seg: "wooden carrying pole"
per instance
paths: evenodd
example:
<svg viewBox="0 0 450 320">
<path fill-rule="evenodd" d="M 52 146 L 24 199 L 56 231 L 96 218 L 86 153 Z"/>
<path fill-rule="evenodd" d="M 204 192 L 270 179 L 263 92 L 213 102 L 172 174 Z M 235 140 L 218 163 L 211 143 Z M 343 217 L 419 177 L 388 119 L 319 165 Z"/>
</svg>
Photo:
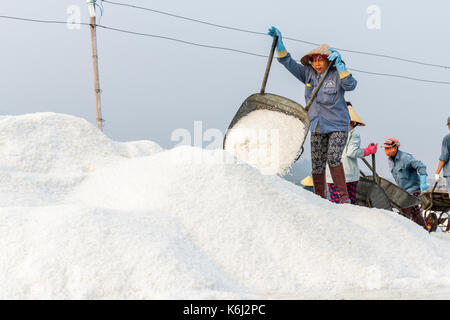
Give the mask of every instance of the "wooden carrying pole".
<svg viewBox="0 0 450 320">
<path fill-rule="evenodd" d="M 97 124 L 98 128 L 102 131 L 103 127 L 103 120 L 101 114 L 101 100 L 100 93 L 101 93 L 99 81 L 98 59 L 97 50 L 96 27 L 96 17 L 91 15 L 90 20 L 91 39 L 92 45 L 92 57 L 93 61 L 94 79 L 95 86 L 96 102 L 96 116 Z"/>
<path fill-rule="evenodd" d="M 264 94 L 265 92 L 265 88 L 267 83 L 268 77 L 273 59 L 276 46 L 278 40 L 278 36 L 274 36 L 273 39 L 273 41 L 266 68 L 265 74 L 264 76 L 262 85 L 260 90 L 260 94 Z"/>
</svg>

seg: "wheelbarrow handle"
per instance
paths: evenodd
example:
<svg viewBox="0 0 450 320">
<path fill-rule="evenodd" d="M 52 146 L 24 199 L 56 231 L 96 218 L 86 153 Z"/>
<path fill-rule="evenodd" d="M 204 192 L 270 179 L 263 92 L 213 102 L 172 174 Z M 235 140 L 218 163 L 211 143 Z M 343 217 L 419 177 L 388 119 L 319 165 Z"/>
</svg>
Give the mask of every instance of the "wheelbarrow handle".
<svg viewBox="0 0 450 320">
<path fill-rule="evenodd" d="M 434 192 L 436 187 L 438 183 L 438 181 L 436 181 L 433 187 L 431 192 L 433 193 Z"/>
<path fill-rule="evenodd" d="M 265 89 L 267 82 L 271 66 L 273 59 L 276 46 L 278 40 L 278 36 L 274 36 L 272 45 L 268 60 L 266 68 L 265 73 L 262 84 L 260 92 L 260 94 L 264 94 L 265 93 Z"/>
<path fill-rule="evenodd" d="M 378 178 L 378 174 L 376 173 L 375 168 L 371 166 L 367 160 L 363 158 L 361 158 L 361 159 L 372 172 L 373 173 L 374 181 L 377 182 L 377 179 L 376 181 L 375 177 Z"/>
<path fill-rule="evenodd" d="M 375 154 L 372 154 L 371 156 L 372 164 L 373 178 L 374 182 L 376 182 L 377 172 L 376 174 L 376 169 Z"/>
</svg>

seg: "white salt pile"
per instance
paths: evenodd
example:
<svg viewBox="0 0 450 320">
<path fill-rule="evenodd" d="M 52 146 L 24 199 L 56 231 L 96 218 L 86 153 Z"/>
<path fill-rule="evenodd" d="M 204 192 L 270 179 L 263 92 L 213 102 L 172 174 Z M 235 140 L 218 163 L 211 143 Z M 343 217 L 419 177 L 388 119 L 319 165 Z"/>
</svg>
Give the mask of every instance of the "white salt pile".
<svg viewBox="0 0 450 320">
<path fill-rule="evenodd" d="M 246 164 L 235 164 L 231 161 L 217 162 L 217 154 L 226 159 L 232 157 L 222 150 L 209 151 L 190 147 L 161 150 L 152 142 L 116 143 L 89 127 L 84 120 L 57 114 L 33 114 L 0 120 L 0 128 L 11 128 L 2 132 L 2 148 L 30 150 L 24 158 L 14 152 L 1 151 L 0 170 L 3 185 L 0 192 L 0 299 L 165 299 L 302 298 L 340 299 L 345 298 L 450 298 L 450 237 L 446 234 L 429 234 L 414 223 L 392 212 L 347 205 L 335 205 L 274 175 L 262 175 L 260 171 Z M 199 155 L 204 163 L 173 161 L 180 158 L 189 159 Z M 35 163 L 34 159 L 48 159 L 49 164 Z M 20 131 L 25 131 L 29 134 L 19 142 Z M 85 165 L 93 166 L 91 170 L 85 170 Z M 40 126 L 38 122 L 54 124 Z"/>
<path fill-rule="evenodd" d="M 298 119 L 292 116 L 279 112 L 267 110 L 255 110 L 250 113 L 241 119 L 228 131 L 224 149 L 231 153 L 241 160 L 261 170 L 263 174 L 273 174 L 284 175 L 294 162 L 300 150 L 306 134 L 305 127 L 303 123 Z"/>
<path fill-rule="evenodd" d="M 116 142 L 109 139 L 87 121 L 83 119 L 67 115 L 51 113 L 38 113 L 20 116 L 5 116 L 0 118 L 0 205 L 43 205 L 57 200 L 64 194 L 70 191 L 90 173 L 127 158 L 151 155 L 162 150 L 156 143 L 149 141 L 139 141 L 127 143 Z"/>
</svg>

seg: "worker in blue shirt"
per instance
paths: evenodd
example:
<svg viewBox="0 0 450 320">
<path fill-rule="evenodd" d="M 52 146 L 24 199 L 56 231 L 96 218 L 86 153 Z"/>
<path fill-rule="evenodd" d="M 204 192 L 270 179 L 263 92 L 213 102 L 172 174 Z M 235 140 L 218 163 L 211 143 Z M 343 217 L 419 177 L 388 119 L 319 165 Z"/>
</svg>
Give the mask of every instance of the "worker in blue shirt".
<svg viewBox="0 0 450 320">
<path fill-rule="evenodd" d="M 411 194 L 417 197 L 424 191 L 429 188 L 426 182 L 427 174 L 425 165 L 421 161 L 417 160 L 410 154 L 399 150 L 400 142 L 395 138 L 389 138 L 384 142 L 383 146 L 386 156 L 388 156 L 388 163 L 391 172 L 397 185 Z M 420 214 L 420 210 L 419 206 L 415 206 L 402 210 L 409 215 L 410 219 L 422 226 L 425 227 L 425 223 L 423 218 Z"/>
<path fill-rule="evenodd" d="M 304 55 L 298 64 L 287 51 L 282 41 L 281 31 L 272 26 L 267 33 L 273 37 L 278 36 L 276 47 L 278 61 L 292 74 L 305 85 L 305 100 L 309 101 L 314 91 L 327 68 L 330 63 L 334 64 L 327 76 L 308 112 L 310 120 L 311 142 L 312 177 L 314 185 L 314 192 L 320 196 L 326 199 L 326 179 L 325 170 L 327 162 L 338 195 L 340 203 L 350 203 L 343 166 L 341 162 L 342 153 L 346 145 L 350 121 L 350 117 L 344 95 L 346 91 L 350 91 L 355 89 L 357 82 L 347 69 L 339 52 L 324 44 Z"/>
<path fill-rule="evenodd" d="M 441 154 L 439 160 L 438 167 L 435 178 L 436 182 L 440 182 L 440 175 L 439 175 L 442 169 L 444 169 L 443 172 L 443 177 L 445 177 L 447 181 L 447 187 L 449 195 L 450 197 L 450 160 L 449 162 L 450 154 L 450 133 L 443 138 L 443 139 L 441 147 Z M 450 130 L 450 117 L 448 117 L 447 121 L 447 125 Z"/>
</svg>

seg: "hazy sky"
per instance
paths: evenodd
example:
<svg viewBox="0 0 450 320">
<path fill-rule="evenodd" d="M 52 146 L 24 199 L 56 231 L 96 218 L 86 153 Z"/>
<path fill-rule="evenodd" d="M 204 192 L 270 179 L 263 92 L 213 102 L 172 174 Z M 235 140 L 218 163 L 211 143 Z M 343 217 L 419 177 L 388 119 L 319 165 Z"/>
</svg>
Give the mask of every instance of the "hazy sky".
<svg viewBox="0 0 450 320">
<path fill-rule="evenodd" d="M 184 128 L 193 132 L 194 121 L 202 121 L 203 129 L 216 128 L 224 132 L 241 103 L 252 93 L 258 92 L 266 65 L 266 59 L 232 52 L 202 48 L 161 39 L 137 36 L 99 29 L 98 42 L 105 134 L 117 141 L 152 140 L 167 148 L 174 146 L 171 135 L 175 129 Z M 435 64 L 450 65 L 448 33 L 450 26 L 450 4 L 449 0 L 416 1 L 358 0 L 336 1 L 275 1 L 200 0 L 182 1 L 116 0 L 219 24 L 262 32 L 274 24 L 286 36 L 346 49 L 391 55 Z M 2 40 L 0 90 L 0 114 L 19 114 L 47 111 L 66 113 L 85 118 L 95 125 L 95 105 L 89 27 L 71 30 L 65 25 L 49 25 L 0 19 L 0 36 Z M 442 138 L 448 131 L 444 123 L 450 114 L 450 85 L 426 83 L 353 72 L 359 86 L 346 96 L 368 126 L 359 129 L 364 147 L 373 140 L 381 145 L 386 138 L 393 136 L 400 140 L 402 150 L 409 152 L 426 164 L 429 177 L 433 176 L 437 166 Z M 104 16 L 99 23 L 112 27 L 166 36 L 211 45 L 228 47 L 268 55 L 271 43 L 271 37 L 220 29 L 149 12 L 104 3 Z M 349 68 L 450 82 L 450 70 L 414 64 L 342 51 L 342 55 Z M 30 18 L 66 21 L 69 16 L 68 7 L 80 6 L 82 22 L 89 22 L 88 10 L 84 0 L 2 1 L 0 14 Z M 266 91 L 293 99 L 304 105 L 304 86 L 274 60 Z M 284 40 L 287 50 L 297 59 L 315 46 Z M 380 29 L 369 29 L 367 8 L 375 4 L 380 10 Z M 380 148 L 377 166 L 383 176 L 391 178 L 384 153 Z M 304 160 L 310 159 L 309 138 L 305 142 Z"/>
</svg>

